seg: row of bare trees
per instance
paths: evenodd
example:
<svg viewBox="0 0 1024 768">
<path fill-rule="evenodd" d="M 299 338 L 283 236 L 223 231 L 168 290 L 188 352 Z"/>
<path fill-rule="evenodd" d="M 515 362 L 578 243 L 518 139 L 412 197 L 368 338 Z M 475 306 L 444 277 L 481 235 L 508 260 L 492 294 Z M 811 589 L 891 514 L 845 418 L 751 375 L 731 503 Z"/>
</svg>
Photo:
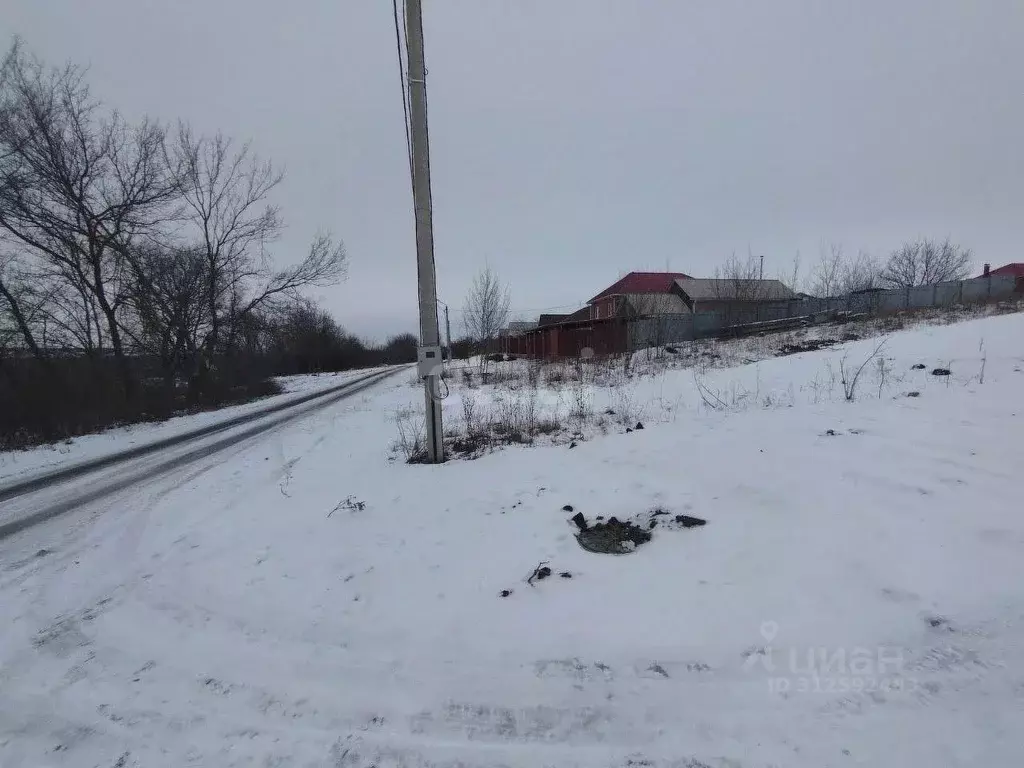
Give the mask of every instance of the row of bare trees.
<svg viewBox="0 0 1024 768">
<path fill-rule="evenodd" d="M 173 128 L 148 119 L 132 123 L 94 98 L 79 66 L 47 67 L 16 41 L 0 65 L 0 354 L 1 385 L 10 399 L 45 385 L 41 408 L 70 388 L 82 388 L 81 372 L 88 369 L 101 379 L 106 412 L 97 421 L 137 417 L 142 411 L 168 409 L 182 388 L 189 404 L 214 403 L 228 396 L 246 376 L 244 359 L 262 333 L 285 322 L 302 300 L 303 289 L 335 283 L 345 275 L 346 253 L 329 234 L 317 234 L 305 256 L 287 267 L 276 266 L 269 250 L 284 226 L 271 197 L 283 174 L 246 145 L 221 135 L 201 136 L 184 124 Z"/>
<path fill-rule="evenodd" d="M 818 297 L 837 297 L 864 290 L 907 288 L 965 279 L 970 275 L 973 252 L 946 239 L 939 241 L 926 238 L 905 243 L 882 260 L 862 250 L 854 254 L 848 253 L 839 243 L 823 243 L 808 275 L 802 275 L 800 254 L 796 256 L 788 270 L 777 274 L 776 278 L 795 291 L 802 291 Z M 766 285 L 761 279 L 761 265 L 758 258 L 749 253 L 745 259 L 732 255 L 715 272 L 718 283 L 730 297 L 749 300 L 765 298 Z"/>
<path fill-rule="evenodd" d="M 951 242 L 949 238 L 940 241 L 925 238 L 915 241 L 909 241 L 891 253 L 884 261 L 861 250 L 851 257 L 840 244 L 822 245 L 810 275 L 807 291 L 813 295 L 821 297 L 841 296 L 858 291 L 880 288 L 888 289 L 909 288 L 969 278 L 973 258 L 971 250 Z"/>
<path fill-rule="evenodd" d="M 805 291 L 811 294 L 823 297 L 844 295 L 857 290 L 879 287 L 882 282 L 881 269 L 874 258 L 863 252 L 849 258 L 840 244 L 822 244 L 818 260 L 813 266 L 808 279 L 801 274 L 801 259 L 798 253 L 787 271 L 781 272 L 774 277 L 795 292 Z M 715 270 L 715 289 L 725 298 L 738 301 L 758 301 L 772 298 L 771 284 L 763 279 L 763 264 L 751 253 L 744 259 L 734 254 Z"/>
<path fill-rule="evenodd" d="M 254 345 L 253 353 L 268 361 L 275 372 L 301 373 L 315 373 L 375 365 L 409 363 L 416 360 L 418 343 L 417 337 L 409 332 L 392 336 L 382 345 L 368 345 L 343 330 L 329 313 L 312 303 L 305 302 L 295 304 L 264 328 L 254 329 L 254 335 L 247 336 L 246 343 Z"/>
<path fill-rule="evenodd" d="M 785 298 L 788 294 L 779 283 L 796 293 L 803 292 L 822 298 L 845 296 L 859 291 L 890 288 L 906 288 L 965 279 L 970 273 L 972 252 L 947 240 L 939 241 L 925 239 L 904 244 L 883 262 L 863 251 L 850 257 L 840 244 L 822 244 L 817 262 L 813 265 L 809 278 L 802 276 L 800 254 L 795 257 L 788 272 L 780 272 L 775 279 L 764 279 L 762 259 L 749 250 L 745 258 L 733 254 L 714 270 L 714 277 L 707 286 L 709 299 L 741 310 L 751 303 Z M 636 294 L 621 302 L 617 311 L 620 316 L 635 323 L 642 320 L 642 331 L 649 350 L 658 349 L 669 338 L 671 325 L 669 297 L 657 294 Z"/>
</svg>

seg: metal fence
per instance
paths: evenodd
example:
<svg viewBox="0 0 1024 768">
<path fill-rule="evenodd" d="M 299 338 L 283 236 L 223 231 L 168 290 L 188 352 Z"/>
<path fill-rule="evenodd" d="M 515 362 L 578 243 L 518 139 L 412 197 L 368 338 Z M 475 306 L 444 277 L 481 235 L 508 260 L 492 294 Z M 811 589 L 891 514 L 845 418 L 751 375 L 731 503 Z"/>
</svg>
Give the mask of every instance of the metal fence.
<svg viewBox="0 0 1024 768">
<path fill-rule="evenodd" d="M 1013 276 L 989 276 L 984 278 L 942 283 L 921 287 L 868 292 L 833 298 L 803 298 L 783 301 L 742 304 L 738 303 L 718 311 L 660 315 L 638 318 L 629 322 L 628 345 L 631 350 L 667 343 L 724 335 L 737 326 L 772 322 L 818 315 L 829 316 L 839 313 L 881 315 L 908 310 L 996 301 L 1020 295 L 1021 287 Z"/>
</svg>

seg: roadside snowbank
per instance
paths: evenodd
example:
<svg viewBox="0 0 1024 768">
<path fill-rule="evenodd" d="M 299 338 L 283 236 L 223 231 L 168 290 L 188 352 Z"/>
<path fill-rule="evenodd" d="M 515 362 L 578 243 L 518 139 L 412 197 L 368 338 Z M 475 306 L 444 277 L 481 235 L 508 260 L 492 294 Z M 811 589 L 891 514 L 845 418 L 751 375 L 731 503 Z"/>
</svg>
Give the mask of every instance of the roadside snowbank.
<svg viewBox="0 0 1024 768">
<path fill-rule="evenodd" d="M 307 394 L 339 384 L 349 378 L 380 369 L 366 369 L 336 373 L 288 376 L 276 378 L 284 390 L 282 394 L 258 399 L 239 405 L 178 416 L 159 422 L 143 423 L 114 428 L 99 433 L 77 437 L 58 443 L 40 446 L 26 450 L 0 451 L 0 485 L 16 480 L 21 476 L 59 468 L 64 465 L 89 460 L 214 424 L 224 420 L 263 409 L 302 394 Z"/>
</svg>

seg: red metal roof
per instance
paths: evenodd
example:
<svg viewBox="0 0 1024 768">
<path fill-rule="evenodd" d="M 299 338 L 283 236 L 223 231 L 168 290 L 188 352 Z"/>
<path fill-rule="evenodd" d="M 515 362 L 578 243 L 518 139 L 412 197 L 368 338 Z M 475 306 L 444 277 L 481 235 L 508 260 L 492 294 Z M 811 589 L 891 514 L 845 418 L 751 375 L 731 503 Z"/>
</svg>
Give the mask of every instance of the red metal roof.
<svg viewBox="0 0 1024 768">
<path fill-rule="evenodd" d="M 592 298 L 588 303 L 592 303 L 607 296 L 626 294 L 645 294 L 649 293 L 662 294 L 670 293 L 676 279 L 692 279 L 689 275 L 682 273 L 658 272 L 631 272 Z"/>
<path fill-rule="evenodd" d="M 1024 277 L 1024 263 L 1010 263 L 1001 267 L 990 270 L 989 274 L 995 276 L 1007 276 Z"/>
</svg>

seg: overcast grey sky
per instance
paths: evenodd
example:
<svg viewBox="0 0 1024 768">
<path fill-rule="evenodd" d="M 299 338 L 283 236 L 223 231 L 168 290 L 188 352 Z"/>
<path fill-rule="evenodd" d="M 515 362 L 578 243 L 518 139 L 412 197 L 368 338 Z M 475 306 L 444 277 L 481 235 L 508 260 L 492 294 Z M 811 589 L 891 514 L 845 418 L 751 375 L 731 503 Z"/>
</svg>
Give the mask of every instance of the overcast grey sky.
<svg viewBox="0 0 1024 768">
<path fill-rule="evenodd" d="M 489 263 L 511 286 L 514 311 L 528 317 L 545 308 L 573 309 L 629 269 L 670 269 L 706 277 L 732 252 L 765 254 L 768 275 L 788 270 L 798 249 L 809 266 L 824 239 L 882 255 L 908 237 L 948 235 L 975 250 L 977 264 L 1024 260 L 1024 6 L 1021 0 L 881 0 L 740 2 L 723 0 L 424 0 L 439 296 L 457 310 L 475 271 Z M 277 249 L 281 259 L 296 258 L 319 225 L 344 238 L 352 261 L 347 282 L 319 295 L 347 329 L 372 339 L 416 327 L 413 223 L 391 6 L 386 0 L 0 0 L 0 31 L 23 36 L 29 48 L 51 62 L 89 63 L 94 93 L 129 115 L 189 120 L 198 130 L 251 138 L 257 151 L 286 167 L 287 177 L 277 196 L 290 227 Z"/>
</svg>

